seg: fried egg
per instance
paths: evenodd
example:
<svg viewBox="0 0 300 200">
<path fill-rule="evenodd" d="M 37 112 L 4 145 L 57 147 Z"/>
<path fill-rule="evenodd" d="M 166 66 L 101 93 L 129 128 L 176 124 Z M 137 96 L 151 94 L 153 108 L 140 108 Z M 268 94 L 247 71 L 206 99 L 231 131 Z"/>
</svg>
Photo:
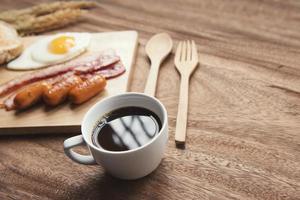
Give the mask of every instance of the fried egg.
<svg viewBox="0 0 300 200">
<path fill-rule="evenodd" d="M 35 69 L 44 67 L 65 62 L 85 52 L 89 45 L 91 36 L 89 33 L 62 33 L 51 36 L 47 36 L 37 41 L 24 50 L 21 56 L 13 61 L 9 63 L 7 67 L 10 69 L 20 70 Z"/>
</svg>

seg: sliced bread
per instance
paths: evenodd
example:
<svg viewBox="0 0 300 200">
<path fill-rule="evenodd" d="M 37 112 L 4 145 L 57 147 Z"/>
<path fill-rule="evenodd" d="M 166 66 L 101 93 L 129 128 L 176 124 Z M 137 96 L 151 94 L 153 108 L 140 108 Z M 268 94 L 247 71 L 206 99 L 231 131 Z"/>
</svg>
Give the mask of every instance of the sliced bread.
<svg viewBox="0 0 300 200">
<path fill-rule="evenodd" d="M 0 21 L 0 64 L 2 64 L 8 62 L 16 57 L 21 54 L 21 53 L 23 49 L 22 41 L 15 29 L 10 25 L 4 22 Z"/>
</svg>

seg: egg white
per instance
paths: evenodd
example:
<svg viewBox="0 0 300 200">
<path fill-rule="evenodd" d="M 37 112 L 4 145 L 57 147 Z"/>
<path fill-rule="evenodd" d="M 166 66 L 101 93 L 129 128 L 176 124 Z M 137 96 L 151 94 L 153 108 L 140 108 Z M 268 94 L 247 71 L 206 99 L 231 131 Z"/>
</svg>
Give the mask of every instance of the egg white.
<svg viewBox="0 0 300 200">
<path fill-rule="evenodd" d="M 51 64 L 65 61 L 70 60 L 70 59 L 79 55 L 86 50 L 89 45 L 91 36 L 89 33 L 65 33 L 63 34 L 58 34 L 54 36 L 39 40 L 38 42 L 34 44 L 33 50 L 31 54 L 33 60 L 44 63 Z M 51 42 L 51 41 L 60 36 L 67 36 L 74 37 L 75 42 L 75 46 L 71 47 L 67 53 L 63 54 L 55 54 L 50 52 L 48 48 L 48 46 Z"/>
<path fill-rule="evenodd" d="M 90 41 L 91 35 L 88 33 L 62 33 L 51 36 L 48 36 L 41 39 L 26 48 L 18 58 L 8 63 L 7 68 L 15 70 L 28 70 L 41 68 L 56 64 L 62 63 L 67 61 L 83 53 L 88 48 Z M 63 35 L 66 36 L 70 36 L 74 37 L 75 41 L 75 46 L 69 50 L 66 54 L 53 54 L 48 51 L 48 46 L 51 41 L 56 38 Z"/>
<path fill-rule="evenodd" d="M 26 48 L 18 58 L 8 63 L 7 67 L 8 69 L 17 70 L 28 70 L 41 68 L 49 66 L 49 64 L 38 62 L 34 60 L 31 58 L 32 46 L 30 46 Z"/>
</svg>

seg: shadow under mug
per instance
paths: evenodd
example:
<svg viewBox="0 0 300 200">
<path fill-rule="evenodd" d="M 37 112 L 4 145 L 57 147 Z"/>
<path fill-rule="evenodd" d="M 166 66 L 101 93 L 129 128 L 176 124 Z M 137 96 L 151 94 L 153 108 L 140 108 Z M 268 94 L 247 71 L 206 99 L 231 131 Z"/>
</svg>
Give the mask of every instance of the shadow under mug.
<svg viewBox="0 0 300 200">
<path fill-rule="evenodd" d="M 82 134 L 77 136 L 71 137 L 64 141 L 64 150 L 66 155 L 75 162 L 82 164 L 98 164 L 104 167 L 106 171 L 115 177 L 122 179 L 137 179 L 146 176 L 156 169 L 160 163 L 166 147 L 168 139 L 168 125 L 167 112 L 163 104 L 157 99 L 142 93 L 129 92 L 122 94 L 108 97 L 100 101 L 90 108 L 84 117 L 81 126 L 81 130 Z M 96 146 L 92 143 L 92 132 L 98 121 L 104 114 L 116 109 L 123 107 L 127 107 L 130 106 L 142 107 L 153 111 L 159 118 L 162 124 L 162 127 L 159 133 L 148 143 L 140 147 L 126 151 L 109 151 Z M 82 155 L 73 151 L 72 147 L 86 144 L 91 155 Z"/>
</svg>

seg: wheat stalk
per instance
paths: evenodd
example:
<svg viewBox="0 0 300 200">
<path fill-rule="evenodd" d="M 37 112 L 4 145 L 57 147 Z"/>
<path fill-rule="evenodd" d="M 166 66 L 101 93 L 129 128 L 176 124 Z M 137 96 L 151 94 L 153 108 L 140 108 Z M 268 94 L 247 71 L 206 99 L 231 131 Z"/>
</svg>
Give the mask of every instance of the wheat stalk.
<svg viewBox="0 0 300 200">
<path fill-rule="evenodd" d="M 83 9 L 87 9 L 95 7 L 96 3 L 91 1 L 61 1 L 59 2 L 45 3 L 35 6 L 28 8 L 17 10 L 11 10 L 0 13 L 0 19 L 9 23 L 13 25 L 21 35 L 26 35 L 30 34 L 43 32 L 54 29 L 62 27 L 75 22 L 79 20 L 81 15 L 85 12 Z"/>
</svg>

